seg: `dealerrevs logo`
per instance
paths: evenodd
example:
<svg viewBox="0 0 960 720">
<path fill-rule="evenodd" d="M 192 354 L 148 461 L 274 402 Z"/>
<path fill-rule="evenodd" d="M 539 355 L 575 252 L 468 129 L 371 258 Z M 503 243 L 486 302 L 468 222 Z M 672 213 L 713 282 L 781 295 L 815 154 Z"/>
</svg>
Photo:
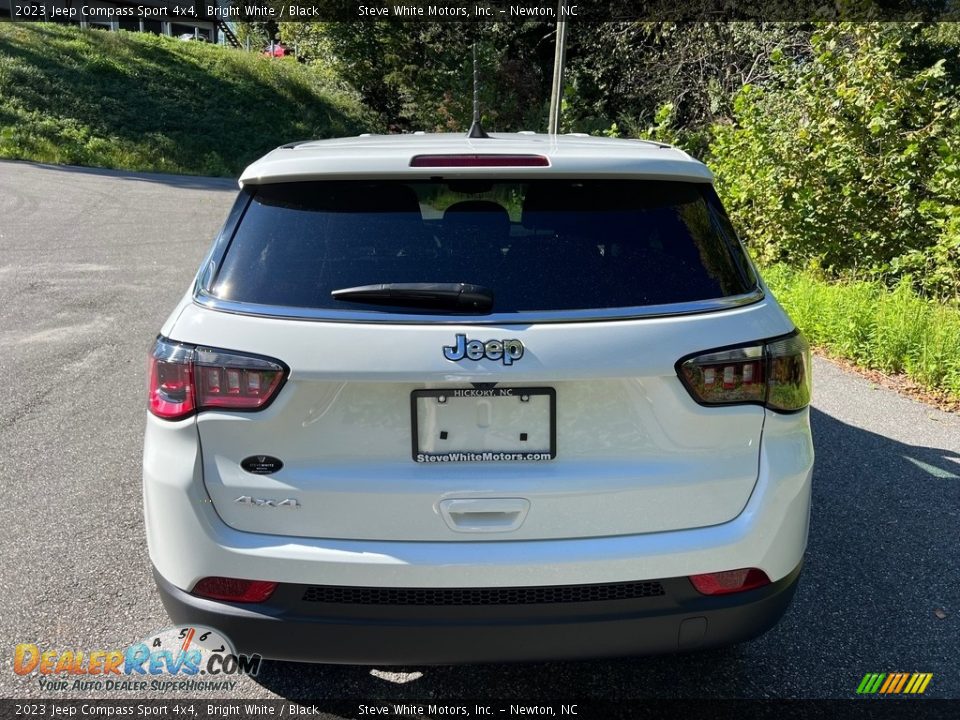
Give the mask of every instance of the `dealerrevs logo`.
<svg viewBox="0 0 960 720">
<path fill-rule="evenodd" d="M 933 677 L 933 673 L 913 672 L 895 672 L 891 673 L 867 673 L 861 681 L 856 691 L 857 694 L 880 694 L 903 695 L 921 694 L 925 692 Z"/>
<path fill-rule="evenodd" d="M 42 648 L 36 643 L 20 643 L 14 650 L 14 673 L 23 676 L 35 676 L 40 687 L 46 691 L 62 691 L 93 690 L 104 691 L 233 690 L 238 676 L 258 674 L 262 658 L 258 655 L 237 654 L 230 640 L 216 629 L 202 626 L 178 626 L 161 631 L 123 649 L 95 650 Z"/>
</svg>

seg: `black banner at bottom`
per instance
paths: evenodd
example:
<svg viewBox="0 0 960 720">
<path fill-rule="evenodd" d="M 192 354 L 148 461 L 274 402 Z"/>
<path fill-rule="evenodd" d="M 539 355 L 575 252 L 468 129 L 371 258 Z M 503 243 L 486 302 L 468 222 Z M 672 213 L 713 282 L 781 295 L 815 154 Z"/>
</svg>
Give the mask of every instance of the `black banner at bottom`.
<svg viewBox="0 0 960 720">
<path fill-rule="evenodd" d="M 167 718 L 197 720 L 268 718 L 344 718 L 364 720 L 376 717 L 441 720 L 452 718 L 489 719 L 567 718 L 571 720 L 608 720 L 612 718 L 654 718 L 665 717 L 702 718 L 706 720 L 741 720 L 752 717 L 785 720 L 805 718 L 915 718 L 919 720 L 960 717 L 960 700 L 913 699 L 909 700 L 875 699 L 835 700 L 571 700 L 557 701 L 479 700 L 315 700 L 271 700 L 177 699 L 172 697 L 164 700 L 0 699 L 0 718 L 56 719 L 61 718 Z"/>
</svg>

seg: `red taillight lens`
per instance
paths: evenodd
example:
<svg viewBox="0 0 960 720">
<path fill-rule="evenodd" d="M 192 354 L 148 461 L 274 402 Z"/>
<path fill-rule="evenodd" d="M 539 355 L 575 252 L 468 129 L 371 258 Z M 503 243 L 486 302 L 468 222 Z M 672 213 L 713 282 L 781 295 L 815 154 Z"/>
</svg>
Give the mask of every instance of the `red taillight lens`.
<svg viewBox="0 0 960 720">
<path fill-rule="evenodd" d="M 721 595 L 746 591 L 769 585 L 771 581 L 763 571 L 756 568 L 745 568 L 735 570 L 689 576 L 690 581 L 698 592 L 705 595 Z"/>
<path fill-rule="evenodd" d="M 539 155 L 509 154 L 436 154 L 434 155 L 415 155 L 410 162 L 410 167 L 548 167 L 550 163 L 547 157 Z"/>
<path fill-rule="evenodd" d="M 196 406 L 193 377 L 193 349 L 189 346 L 174 344 L 158 339 L 150 356 L 149 363 L 149 390 L 148 405 L 150 412 L 159 417 L 172 420 L 188 416 L 194 411 Z"/>
<path fill-rule="evenodd" d="M 199 581 L 192 590 L 193 595 L 210 599 L 233 602 L 251 603 L 267 601 L 277 587 L 277 582 L 238 579 L 222 577 L 207 577 Z"/>
<path fill-rule="evenodd" d="M 811 393 L 810 358 L 809 347 L 802 335 L 796 334 L 789 337 L 718 351 L 710 351 L 682 361 L 678 368 L 678 374 L 691 395 L 698 403 L 706 405 L 724 405 L 750 403 L 762 404 L 773 410 L 789 412 L 801 409 L 809 404 Z"/>
<path fill-rule="evenodd" d="M 251 410 L 260 408 L 272 399 L 285 377 L 284 368 L 278 363 L 262 358 L 204 348 L 196 348 L 194 365 L 199 409 L 218 408 Z"/>
<path fill-rule="evenodd" d="M 183 418 L 195 411 L 217 408 L 247 411 L 257 410 L 268 404 L 278 392 L 286 376 L 286 368 L 278 362 L 265 358 L 232 352 L 172 343 L 161 338 L 157 340 L 150 357 L 149 409 L 156 416 L 170 420 Z"/>
</svg>

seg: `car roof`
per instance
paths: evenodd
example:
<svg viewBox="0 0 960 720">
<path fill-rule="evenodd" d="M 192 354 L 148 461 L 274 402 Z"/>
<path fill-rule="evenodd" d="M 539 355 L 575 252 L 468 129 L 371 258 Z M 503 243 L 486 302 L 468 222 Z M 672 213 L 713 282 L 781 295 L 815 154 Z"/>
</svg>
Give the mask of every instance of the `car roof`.
<svg viewBox="0 0 960 720">
<path fill-rule="evenodd" d="M 662 143 L 641 140 L 594 137 L 582 134 L 553 135 L 533 133 L 490 133 L 487 138 L 470 138 L 463 134 L 410 133 L 394 135 L 365 134 L 355 137 L 300 142 L 281 146 L 248 166 L 240 176 L 240 186 L 296 181 L 337 179 L 407 178 L 411 179 L 484 177 L 511 178 L 646 178 L 711 182 L 714 177 L 706 166 L 679 149 Z M 547 158 L 548 167 L 411 167 L 411 159 L 418 155 L 445 155 L 530 154 Z"/>
</svg>

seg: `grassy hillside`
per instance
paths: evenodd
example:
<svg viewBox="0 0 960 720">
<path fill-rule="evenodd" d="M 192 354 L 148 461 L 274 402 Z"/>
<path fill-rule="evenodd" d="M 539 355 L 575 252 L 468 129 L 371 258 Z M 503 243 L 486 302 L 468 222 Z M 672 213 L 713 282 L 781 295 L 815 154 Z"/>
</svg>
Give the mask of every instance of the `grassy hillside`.
<svg viewBox="0 0 960 720">
<path fill-rule="evenodd" d="M 233 49 L 137 33 L 86 30 L 62 25 L 0 23 L 0 157 L 64 164 L 194 174 L 234 176 L 253 159 L 281 143 L 300 139 L 354 134 L 372 128 L 357 98 L 291 60 L 273 60 Z"/>
</svg>

